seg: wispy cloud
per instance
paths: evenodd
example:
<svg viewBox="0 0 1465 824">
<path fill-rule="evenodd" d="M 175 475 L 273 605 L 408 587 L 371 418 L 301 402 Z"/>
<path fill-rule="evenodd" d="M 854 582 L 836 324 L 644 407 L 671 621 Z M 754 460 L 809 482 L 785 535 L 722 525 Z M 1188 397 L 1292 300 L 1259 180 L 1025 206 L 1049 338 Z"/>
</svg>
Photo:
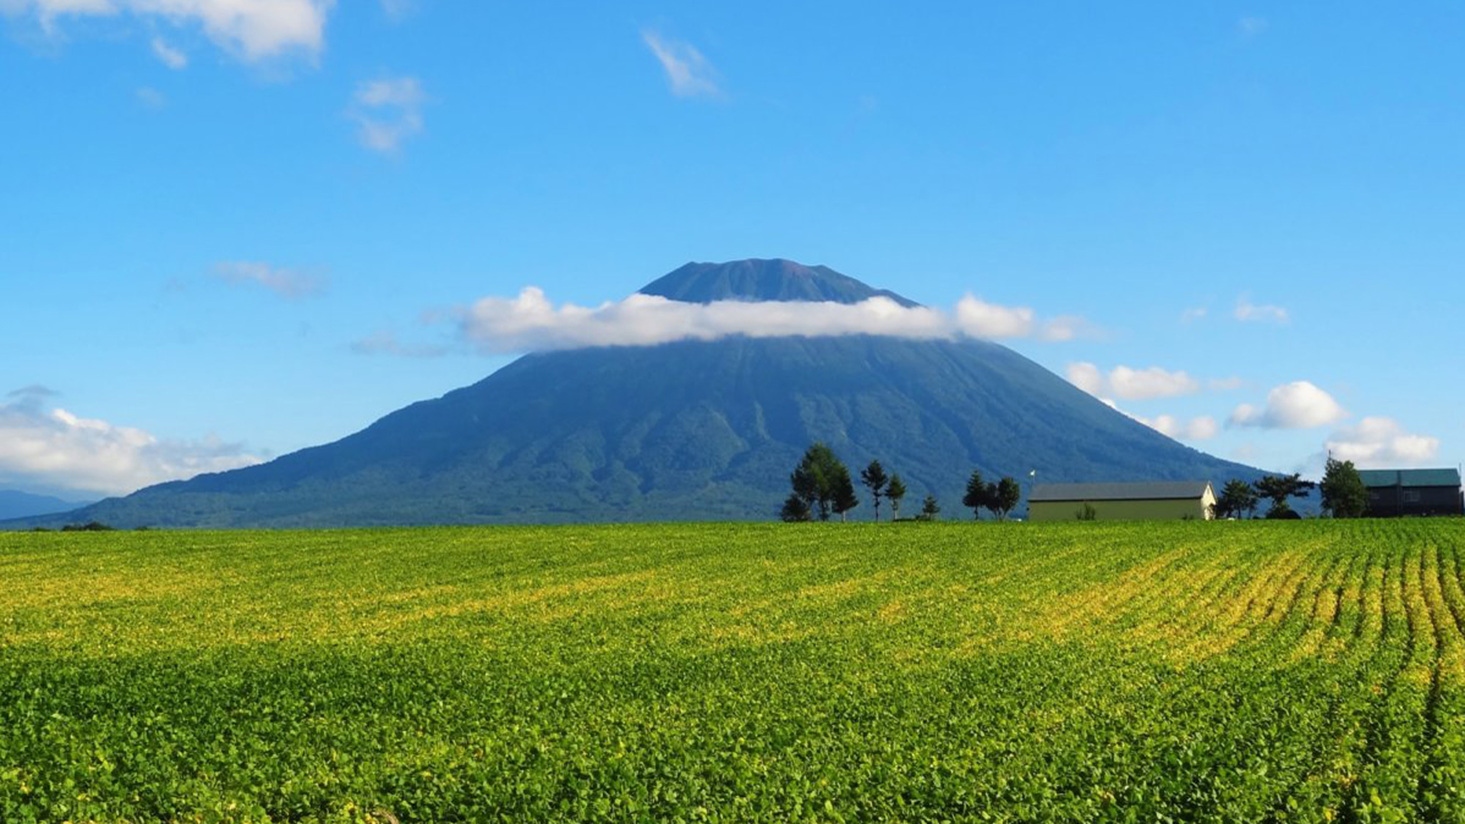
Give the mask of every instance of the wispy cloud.
<svg viewBox="0 0 1465 824">
<path fill-rule="evenodd" d="M 1269 28 L 1270 24 L 1266 18 L 1255 16 L 1242 16 L 1237 23 L 1237 30 L 1245 37 L 1250 38 L 1259 36 Z"/>
<path fill-rule="evenodd" d="M 273 267 L 265 262 L 221 262 L 215 265 L 214 276 L 224 282 L 236 285 L 255 285 L 265 288 L 286 299 L 294 300 L 321 294 L 328 287 L 324 278 L 292 269 Z"/>
<path fill-rule="evenodd" d="M 643 41 L 660 63 L 666 75 L 672 94 L 683 97 L 721 97 L 722 91 L 717 72 L 707 59 L 694 46 L 684 41 L 666 37 L 651 29 L 642 30 Z"/>
<path fill-rule="evenodd" d="M 402 341 L 394 332 L 387 330 L 380 330 L 365 338 L 353 342 L 350 347 L 353 352 L 360 355 L 388 355 L 411 358 L 430 358 L 443 356 L 449 352 L 447 347 L 439 345 L 410 343 Z"/>
<path fill-rule="evenodd" d="M 735 336 L 749 337 L 875 335 L 923 339 L 955 339 L 960 338 L 1065 340 L 1087 325 L 1077 318 L 1039 319 L 1031 308 L 994 305 L 969 295 L 959 301 L 953 313 L 925 307 L 904 307 L 888 298 L 876 297 L 857 303 L 719 301 L 701 305 L 640 294 L 592 308 L 570 304 L 554 305 L 539 288 L 527 287 L 515 298 L 486 297 L 456 313 L 462 336 L 482 351 L 499 353 L 606 346 L 641 346 L 685 340 L 712 340 Z"/>
<path fill-rule="evenodd" d="M 184 52 L 172 46 L 159 36 L 154 36 L 151 42 L 152 51 L 157 58 L 169 68 L 176 70 L 184 69 L 188 64 L 188 57 Z"/>
<path fill-rule="evenodd" d="M 167 98 L 163 93 L 154 88 L 147 86 L 141 86 L 135 90 L 135 95 L 138 101 L 147 108 L 157 110 L 165 108 L 167 104 Z"/>
<path fill-rule="evenodd" d="M 55 487 L 101 494 L 123 494 L 154 483 L 191 477 L 204 472 L 221 471 L 259 463 L 263 458 L 249 453 L 241 444 L 227 443 L 212 437 L 193 441 L 163 439 L 137 428 L 121 426 L 99 419 L 84 418 L 60 408 L 51 407 L 47 401 L 54 393 L 39 386 L 8 393 L 14 402 L 0 404 L 0 479 L 12 484 Z"/>
<path fill-rule="evenodd" d="M 403 19 L 414 11 L 416 7 L 416 0 L 380 0 L 380 4 L 383 11 L 389 19 L 395 21 Z"/>
<path fill-rule="evenodd" d="M 1195 322 L 1203 319 L 1207 317 L 1209 313 L 1208 307 L 1201 306 L 1188 308 L 1182 311 L 1180 318 L 1181 322 L 1186 324 Z"/>
<path fill-rule="evenodd" d="M 206 36 L 222 48 L 244 60 L 253 62 L 295 53 L 315 57 L 323 47 L 325 23 L 336 0 L 0 0 L 0 12 L 34 19 L 45 33 L 55 36 L 66 18 L 130 16 L 149 20 L 161 25 L 198 26 Z M 187 58 L 158 39 L 153 39 L 153 50 L 165 63 L 176 69 L 177 58 Z"/>
<path fill-rule="evenodd" d="M 1276 305 L 1258 304 L 1253 304 L 1248 296 L 1243 295 L 1238 301 L 1233 314 L 1236 320 L 1244 322 L 1267 322 L 1279 324 L 1285 324 L 1289 322 L 1290 318 L 1288 311 L 1284 308 Z"/>
<path fill-rule="evenodd" d="M 420 82 L 416 77 L 405 76 L 383 78 L 358 84 L 349 113 L 358 125 L 358 136 L 363 146 L 377 152 L 389 154 L 397 152 L 406 140 L 421 133 L 425 127 L 421 110 L 426 99 Z"/>
<path fill-rule="evenodd" d="M 1301 429 L 1318 427 L 1333 423 L 1347 417 L 1348 413 L 1330 394 L 1308 381 L 1295 381 L 1272 388 L 1268 394 L 1265 404 L 1259 407 L 1243 403 L 1234 410 L 1229 420 L 1230 425 L 1271 429 Z"/>
<path fill-rule="evenodd" d="M 1363 417 L 1356 426 L 1339 429 L 1326 441 L 1326 449 L 1340 460 L 1352 461 L 1362 467 L 1415 466 L 1435 458 L 1440 444 L 1439 438 L 1406 432 L 1398 422 L 1388 417 Z"/>
</svg>

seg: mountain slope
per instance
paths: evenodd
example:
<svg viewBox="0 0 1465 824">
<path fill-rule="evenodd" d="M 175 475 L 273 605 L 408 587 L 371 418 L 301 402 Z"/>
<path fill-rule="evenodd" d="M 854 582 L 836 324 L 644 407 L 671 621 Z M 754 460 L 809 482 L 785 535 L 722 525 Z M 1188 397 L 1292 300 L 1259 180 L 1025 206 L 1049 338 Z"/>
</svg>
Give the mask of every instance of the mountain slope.
<svg viewBox="0 0 1465 824">
<path fill-rule="evenodd" d="M 0 520 L 11 519 L 65 512 L 86 505 L 79 502 L 73 502 L 50 496 L 33 494 L 14 490 L 0 490 Z"/>
<path fill-rule="evenodd" d="M 876 457 L 908 482 L 908 510 L 930 491 L 955 515 L 966 477 L 975 466 L 989 476 L 1038 474 L 1045 481 L 1254 478 L 1258 471 L 1192 450 L 1122 415 L 1010 349 L 987 342 L 920 341 L 869 336 L 736 339 L 641 347 L 599 348 L 527 355 L 474 385 L 405 408 L 334 444 L 303 450 L 262 465 L 154 487 L 68 515 L 123 526 L 302 526 L 773 518 L 787 490 L 788 473 L 809 442 L 826 440 L 855 470 Z M 776 260 L 724 265 L 689 265 L 647 287 L 694 300 L 719 300 L 742 294 L 823 294 L 854 302 L 876 291 L 843 276 Z"/>
</svg>

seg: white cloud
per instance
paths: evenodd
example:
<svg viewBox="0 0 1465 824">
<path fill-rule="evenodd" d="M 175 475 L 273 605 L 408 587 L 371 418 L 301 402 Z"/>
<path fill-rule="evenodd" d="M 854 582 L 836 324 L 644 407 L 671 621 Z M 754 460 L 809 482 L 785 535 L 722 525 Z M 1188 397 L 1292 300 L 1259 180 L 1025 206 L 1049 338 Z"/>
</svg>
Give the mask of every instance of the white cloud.
<svg viewBox="0 0 1465 824">
<path fill-rule="evenodd" d="M 115 17 L 130 16 L 165 22 L 180 27 L 196 25 L 219 46 L 247 61 L 257 61 L 292 53 L 301 53 L 314 57 L 323 48 L 326 19 L 335 0 L 0 0 L 0 10 L 9 15 L 33 17 L 47 34 L 58 34 L 60 19 L 71 17 Z"/>
<path fill-rule="evenodd" d="M 1318 427 L 1339 421 L 1349 415 L 1330 394 L 1308 381 L 1297 381 L 1275 387 L 1269 392 L 1264 407 L 1259 408 L 1250 404 L 1240 404 L 1230 416 L 1230 425 L 1278 429 L 1297 429 Z"/>
<path fill-rule="evenodd" d="M 1405 432 L 1397 422 L 1387 417 L 1363 417 L 1356 426 L 1342 428 L 1332 434 L 1326 443 L 1327 450 L 1340 460 L 1352 461 L 1362 467 L 1394 467 L 1415 465 L 1432 460 L 1437 453 L 1440 442 L 1438 438 Z"/>
<path fill-rule="evenodd" d="M 1191 323 L 1203 319 L 1208 315 L 1209 311 L 1208 307 L 1200 306 L 1202 307 L 1194 307 L 1185 309 L 1181 314 L 1180 319 L 1182 323 Z"/>
<path fill-rule="evenodd" d="M 1225 391 L 1241 385 L 1238 378 L 1211 379 L 1203 383 L 1184 371 L 1172 371 L 1157 367 L 1138 369 L 1122 365 L 1115 367 L 1106 374 L 1097 365 L 1086 362 L 1076 362 L 1068 364 L 1066 372 L 1069 381 L 1079 388 L 1097 397 L 1108 397 L 1129 400 L 1144 400 L 1196 394 L 1204 388 L 1213 391 Z"/>
<path fill-rule="evenodd" d="M 1209 391 L 1216 392 L 1222 392 L 1233 391 L 1239 389 L 1245 385 L 1245 382 L 1239 377 L 1232 376 L 1227 378 L 1209 379 L 1206 382 L 1206 387 Z"/>
<path fill-rule="evenodd" d="M 403 142 L 423 131 L 424 124 L 421 108 L 426 99 L 418 78 L 405 76 L 384 78 L 358 84 L 349 113 L 357 123 L 359 139 L 366 148 L 383 153 L 395 153 Z"/>
<path fill-rule="evenodd" d="M 715 69 L 698 50 L 687 42 L 664 37 L 656 31 L 648 29 L 642 31 L 642 39 L 660 63 L 665 72 L 672 94 L 682 97 L 720 97 L 722 93 Z"/>
<path fill-rule="evenodd" d="M 416 5 L 415 0 L 380 0 L 380 5 L 387 17 L 395 21 L 400 20 L 408 15 L 415 10 Z"/>
<path fill-rule="evenodd" d="M 1252 304 L 1248 296 L 1242 296 L 1238 301 L 1233 314 L 1236 320 L 1244 322 L 1267 322 L 1279 324 L 1286 324 L 1290 318 L 1288 311 L 1284 308 L 1276 305 Z"/>
<path fill-rule="evenodd" d="M 657 296 L 638 294 L 593 308 L 569 304 L 555 306 L 539 288 L 527 287 L 515 298 L 487 297 L 456 313 L 463 335 L 481 350 L 497 353 L 604 346 L 650 345 L 683 340 L 711 340 L 734 336 L 748 337 L 877 335 L 924 339 L 1048 337 L 1049 324 L 1038 321 L 1030 309 L 996 306 L 969 296 L 961 300 L 954 315 L 926 307 L 905 307 L 885 297 L 874 297 L 858 303 L 717 301 L 706 305 L 676 301 Z"/>
<path fill-rule="evenodd" d="M 156 36 L 151 40 L 151 47 L 155 56 L 169 68 L 180 71 L 188 65 L 188 57 L 184 52 L 171 46 L 162 37 Z"/>
<path fill-rule="evenodd" d="M 1138 416 L 1131 416 L 1142 423 L 1169 437 L 1181 440 L 1207 440 L 1216 436 L 1220 430 L 1216 420 L 1210 416 L 1199 416 L 1186 421 L 1167 414 L 1161 414 L 1152 419 Z"/>
<path fill-rule="evenodd" d="M 295 270 L 273 267 L 263 262 L 222 262 L 215 265 L 214 276 L 228 283 L 238 285 L 254 284 L 265 288 L 284 298 L 293 300 L 320 294 L 327 287 L 324 279 Z"/>
<path fill-rule="evenodd" d="M 0 406 L 0 477 L 11 484 L 32 485 L 109 495 L 124 494 L 154 483 L 191 477 L 200 473 L 222 471 L 259 463 L 262 459 L 246 452 L 241 445 L 225 443 L 213 437 L 195 441 L 164 440 L 140 429 L 115 425 L 103 420 L 83 418 L 61 408 L 48 408 L 45 395 L 10 393 L 19 400 Z"/>
</svg>

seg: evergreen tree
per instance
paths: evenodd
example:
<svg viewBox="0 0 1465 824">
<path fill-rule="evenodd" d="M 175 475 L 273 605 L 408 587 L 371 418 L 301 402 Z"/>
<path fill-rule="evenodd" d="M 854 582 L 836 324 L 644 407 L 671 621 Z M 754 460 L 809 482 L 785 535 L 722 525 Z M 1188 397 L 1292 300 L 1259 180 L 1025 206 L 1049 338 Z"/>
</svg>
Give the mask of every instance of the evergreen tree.
<svg viewBox="0 0 1465 824">
<path fill-rule="evenodd" d="M 979 513 L 981 508 L 985 507 L 988 501 L 988 487 L 983 481 L 982 476 L 979 470 L 973 470 L 966 487 L 965 494 L 962 500 L 963 505 L 972 508 L 975 520 L 979 519 Z"/>
<path fill-rule="evenodd" d="M 1232 479 L 1225 484 L 1213 508 L 1214 513 L 1216 518 L 1240 517 L 1244 514 L 1250 515 L 1254 512 L 1259 500 L 1259 496 L 1251 485 L 1239 479 Z"/>
<path fill-rule="evenodd" d="M 937 521 L 939 516 L 940 507 L 934 495 L 928 494 L 924 499 L 919 519 L 926 521 Z"/>
<path fill-rule="evenodd" d="M 812 520 L 812 514 L 808 503 L 796 494 L 790 494 L 784 503 L 780 515 L 784 522 L 806 522 Z"/>
<path fill-rule="evenodd" d="M 831 504 L 833 511 L 839 515 L 842 522 L 846 521 L 847 513 L 859 505 L 859 501 L 848 469 L 842 464 L 838 464 L 834 471 Z"/>
<path fill-rule="evenodd" d="M 892 520 L 899 519 L 900 505 L 901 501 L 906 494 L 907 490 L 901 478 L 898 474 L 893 474 L 890 479 L 885 494 L 886 498 L 890 501 L 892 512 Z"/>
<path fill-rule="evenodd" d="M 1327 460 L 1325 471 L 1320 487 L 1323 508 L 1336 518 L 1357 518 L 1363 516 L 1368 506 L 1368 490 L 1352 461 L 1338 461 L 1330 455 Z"/>
<path fill-rule="evenodd" d="M 861 472 L 862 484 L 869 489 L 873 499 L 874 513 L 874 521 L 879 522 L 879 510 L 881 497 L 886 494 L 886 486 L 889 480 L 878 460 L 873 460 L 866 469 Z"/>
<path fill-rule="evenodd" d="M 1298 472 L 1289 476 L 1277 475 L 1267 475 L 1252 484 L 1259 496 L 1272 501 L 1272 505 L 1265 516 L 1270 519 L 1298 517 L 1287 502 L 1288 497 L 1305 497 L 1317 483 L 1301 479 Z"/>
</svg>

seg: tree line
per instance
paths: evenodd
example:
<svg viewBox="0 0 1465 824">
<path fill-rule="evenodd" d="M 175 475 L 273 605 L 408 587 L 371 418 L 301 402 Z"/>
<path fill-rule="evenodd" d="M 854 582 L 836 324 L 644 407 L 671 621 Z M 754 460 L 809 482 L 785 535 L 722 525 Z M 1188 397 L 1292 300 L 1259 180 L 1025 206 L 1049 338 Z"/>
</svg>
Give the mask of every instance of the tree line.
<svg viewBox="0 0 1465 824">
<path fill-rule="evenodd" d="M 1339 461 L 1329 455 L 1322 481 L 1318 482 L 1302 479 L 1299 472 L 1288 475 L 1267 475 L 1251 483 L 1238 479 L 1229 480 L 1218 495 L 1213 510 L 1217 518 L 1255 517 L 1255 511 L 1263 499 L 1271 502 L 1264 516 L 1268 519 L 1293 519 L 1301 517 L 1290 506 L 1289 499 L 1306 497 L 1313 488 L 1320 489 L 1322 508 L 1334 518 L 1359 518 L 1367 512 L 1368 491 L 1352 461 Z"/>
<path fill-rule="evenodd" d="M 850 470 L 825 443 L 817 442 L 808 448 L 790 476 L 791 492 L 779 512 L 782 520 L 792 522 L 819 520 L 826 521 L 837 514 L 842 523 L 860 502 Z M 963 505 L 973 508 L 975 519 L 985 507 L 999 520 L 1004 520 L 1021 500 L 1021 490 L 1017 480 L 1006 476 L 995 483 L 985 483 L 980 471 L 974 471 L 968 481 Z M 900 520 L 900 506 L 908 490 L 899 474 L 888 474 L 879 460 L 873 460 L 858 476 L 871 497 L 875 521 L 879 521 L 882 500 L 889 502 L 892 520 Z M 933 521 L 939 518 L 940 506 L 934 495 L 927 494 L 914 520 Z"/>
</svg>

